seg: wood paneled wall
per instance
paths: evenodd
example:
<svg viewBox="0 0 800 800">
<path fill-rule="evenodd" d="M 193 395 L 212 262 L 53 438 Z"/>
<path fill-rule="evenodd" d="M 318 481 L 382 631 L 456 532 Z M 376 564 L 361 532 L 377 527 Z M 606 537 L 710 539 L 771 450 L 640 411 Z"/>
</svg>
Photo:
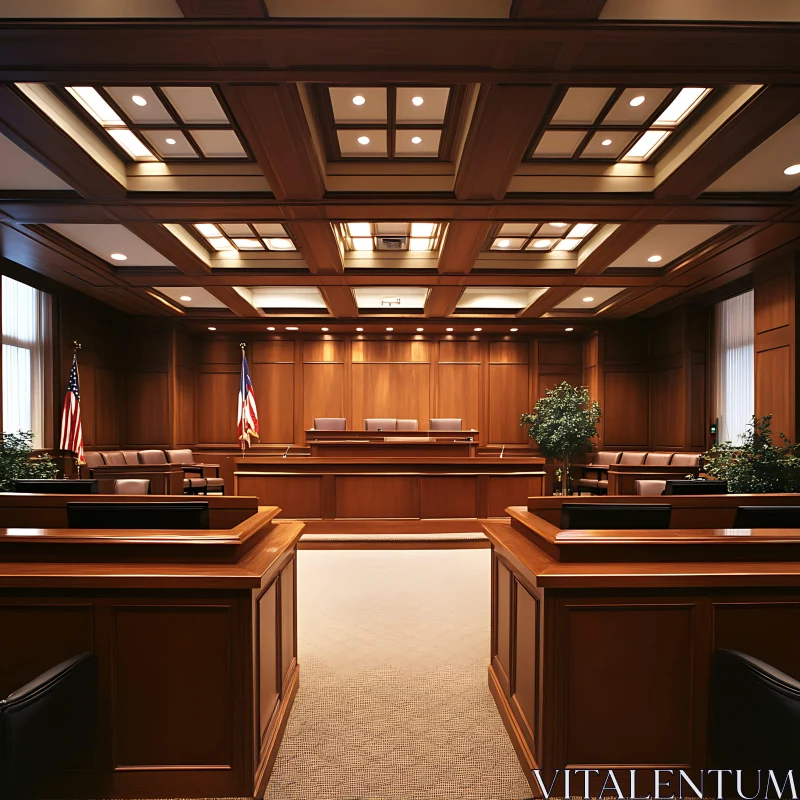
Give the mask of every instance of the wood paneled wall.
<svg viewBox="0 0 800 800">
<path fill-rule="evenodd" d="M 756 416 L 773 414 L 772 425 L 773 434 L 782 433 L 794 442 L 799 432 L 797 404 L 797 356 L 798 307 L 796 294 L 798 285 L 796 260 L 792 258 L 757 271 L 754 276 L 754 314 L 755 322 L 754 383 Z"/>
<path fill-rule="evenodd" d="M 262 444 L 303 445 L 305 430 L 313 426 L 314 417 L 346 417 L 351 428 L 361 429 L 367 417 L 390 417 L 416 419 L 424 430 L 432 417 L 461 417 L 464 428 L 478 428 L 483 445 L 527 445 L 526 431 L 519 426 L 519 418 L 546 389 L 562 380 L 579 381 L 581 370 L 580 343 L 546 339 L 456 339 L 452 337 L 382 337 L 331 335 L 317 338 L 249 338 L 248 361 L 259 407 Z M 196 367 L 195 371 L 197 440 L 200 446 L 236 446 L 235 418 L 240 358 L 238 339 L 204 337 L 195 341 Z"/>
</svg>

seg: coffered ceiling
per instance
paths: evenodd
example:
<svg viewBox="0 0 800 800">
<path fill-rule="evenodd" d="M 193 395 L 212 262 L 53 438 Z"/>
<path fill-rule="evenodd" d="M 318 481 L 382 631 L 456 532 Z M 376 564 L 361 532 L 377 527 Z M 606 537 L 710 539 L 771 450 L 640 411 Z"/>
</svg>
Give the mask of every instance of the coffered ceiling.
<svg viewBox="0 0 800 800">
<path fill-rule="evenodd" d="M 360 327 L 414 332 L 423 318 L 427 329 L 580 331 L 608 320 L 662 312 L 747 273 L 754 261 L 796 246 L 800 233 L 800 62 L 800 21 L 794 4 L 773 0 L 753 4 L 729 0 L 386 0 L 101 0 L 0 2 L 0 253 L 131 314 L 178 317 L 191 329 Z"/>
</svg>

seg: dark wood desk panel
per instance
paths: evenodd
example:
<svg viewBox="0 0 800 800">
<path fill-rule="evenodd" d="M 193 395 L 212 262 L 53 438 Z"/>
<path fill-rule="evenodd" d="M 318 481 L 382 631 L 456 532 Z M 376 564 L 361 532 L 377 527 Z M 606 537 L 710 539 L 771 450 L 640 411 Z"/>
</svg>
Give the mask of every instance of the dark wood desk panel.
<svg viewBox="0 0 800 800">
<path fill-rule="evenodd" d="M 684 479 L 689 475 L 697 476 L 700 468 L 695 468 L 676 466 L 669 466 L 623 465 L 609 465 L 607 474 L 608 482 L 607 495 L 636 495 L 636 480 L 677 480 Z"/>
<path fill-rule="evenodd" d="M 419 519 L 420 480 L 419 475 L 366 473 L 335 475 L 335 518 L 340 519 L 374 518 L 393 519 Z"/>
<path fill-rule="evenodd" d="M 183 488 L 184 472 L 182 467 L 176 464 L 158 465 L 106 465 L 94 467 L 89 470 L 92 477 L 98 480 L 100 494 L 113 494 L 115 480 L 122 479 L 146 479 L 151 481 L 151 493 L 162 495 L 183 495 Z"/>
<path fill-rule="evenodd" d="M 22 529 L 0 529 L 0 627 L 3 631 L 5 656 L 0 662 L 0 690 L 6 694 L 63 659 L 87 649 L 97 652 L 100 684 L 99 725 L 94 767 L 61 775 L 52 797 L 179 797 L 260 796 L 263 792 L 298 685 L 295 586 L 296 546 L 303 526 L 300 522 L 274 523 L 278 507 L 255 509 L 254 499 L 229 497 L 215 511 L 233 513 L 252 505 L 251 514 L 231 528 L 197 531 L 117 531 L 32 528 L 27 538 Z M 29 526 L 39 517 L 30 495 L 0 496 L 18 515 L 27 514 Z M 86 501 L 86 496 L 43 496 L 51 513 L 71 499 Z M 16 559 L 20 541 L 39 558 Z M 57 558 L 78 547 L 84 561 Z M 120 547 L 125 547 L 125 560 L 113 560 Z"/>
<path fill-rule="evenodd" d="M 479 518 L 479 477 L 471 475 L 426 475 L 420 480 L 419 517 L 426 519 L 442 519 L 462 517 Z"/>
<path fill-rule="evenodd" d="M 556 525 L 564 499 L 531 497 L 528 508 L 509 508 L 513 524 L 488 524 L 483 527 L 492 543 L 492 626 L 489 685 L 532 787 L 537 788 L 531 770 L 539 768 L 550 776 L 556 768 L 578 764 L 604 770 L 623 764 L 642 767 L 644 778 L 652 767 L 700 769 L 709 765 L 706 734 L 711 653 L 718 647 L 741 649 L 800 678 L 800 650 L 781 633 L 800 625 L 800 558 L 790 561 L 783 556 L 800 541 L 800 531 L 755 530 L 731 537 L 725 529 L 699 527 L 661 531 L 563 531 Z M 796 504 L 798 495 L 658 497 L 673 504 L 674 513 L 727 521 L 737 504 Z M 653 787 L 642 783 L 639 794 L 653 792 Z M 625 498 L 643 503 L 654 498 Z"/>
</svg>

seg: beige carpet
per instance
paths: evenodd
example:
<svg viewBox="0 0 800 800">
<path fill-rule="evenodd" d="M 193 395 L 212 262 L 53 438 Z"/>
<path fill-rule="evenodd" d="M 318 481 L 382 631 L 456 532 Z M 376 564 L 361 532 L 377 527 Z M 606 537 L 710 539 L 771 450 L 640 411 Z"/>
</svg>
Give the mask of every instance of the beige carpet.
<svg viewBox="0 0 800 800">
<path fill-rule="evenodd" d="M 269 800 L 518 800 L 531 794 L 488 690 L 490 555 L 489 550 L 442 550 L 301 551 L 298 557 L 298 588 L 300 688 L 266 795 Z"/>
</svg>

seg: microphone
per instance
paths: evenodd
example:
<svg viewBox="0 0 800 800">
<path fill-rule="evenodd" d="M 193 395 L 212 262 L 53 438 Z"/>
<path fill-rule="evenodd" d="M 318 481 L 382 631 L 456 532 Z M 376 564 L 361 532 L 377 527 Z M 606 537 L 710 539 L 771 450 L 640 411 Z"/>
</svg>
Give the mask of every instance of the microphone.
<svg viewBox="0 0 800 800">
<path fill-rule="evenodd" d="M 291 447 L 291 443 L 289 446 L 287 446 L 286 450 L 283 455 L 282 458 L 286 458 Z"/>
<path fill-rule="evenodd" d="M 501 458 L 502 460 L 503 456 L 505 445 L 503 445 L 501 449 L 501 453 L 499 457 L 500 458 Z"/>
</svg>

